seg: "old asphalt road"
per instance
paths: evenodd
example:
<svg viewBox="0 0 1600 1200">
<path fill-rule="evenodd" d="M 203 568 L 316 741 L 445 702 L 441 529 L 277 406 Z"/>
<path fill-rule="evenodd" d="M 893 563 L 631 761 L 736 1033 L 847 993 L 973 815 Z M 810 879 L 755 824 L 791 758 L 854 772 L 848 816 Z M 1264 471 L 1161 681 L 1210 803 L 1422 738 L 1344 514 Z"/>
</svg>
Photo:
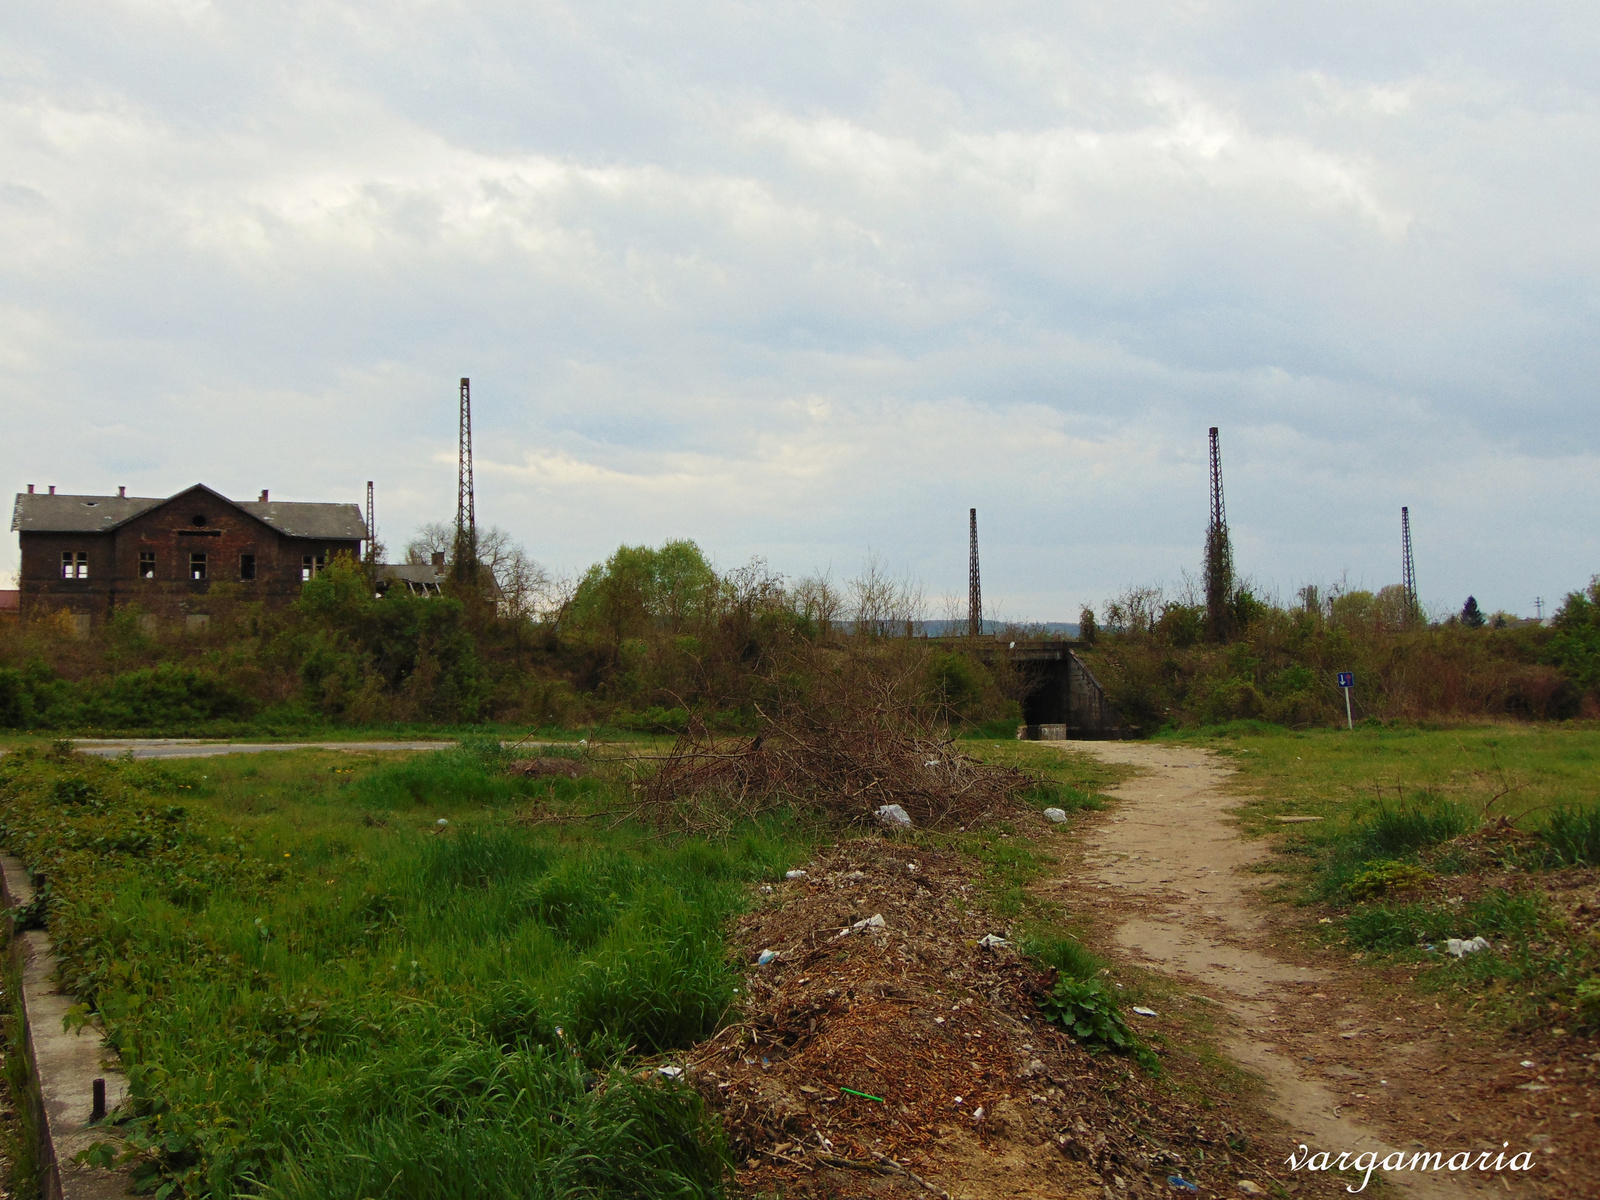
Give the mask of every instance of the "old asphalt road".
<svg viewBox="0 0 1600 1200">
<path fill-rule="evenodd" d="M 356 752 L 415 751 L 449 749 L 456 743 L 448 741 L 370 741 L 366 742 L 340 741 L 293 743 L 210 742 L 197 739 L 76 739 L 73 743 L 75 749 L 82 753 L 108 758 L 130 754 L 137 759 L 178 759 L 211 757 L 223 755 L 316 749 Z"/>
</svg>

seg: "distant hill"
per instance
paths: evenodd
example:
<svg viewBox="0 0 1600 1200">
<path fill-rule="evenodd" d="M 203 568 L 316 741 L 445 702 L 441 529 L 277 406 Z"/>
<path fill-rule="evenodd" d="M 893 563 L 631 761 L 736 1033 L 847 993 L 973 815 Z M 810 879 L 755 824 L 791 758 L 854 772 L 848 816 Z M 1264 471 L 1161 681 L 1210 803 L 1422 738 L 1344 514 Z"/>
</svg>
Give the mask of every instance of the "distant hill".
<svg viewBox="0 0 1600 1200">
<path fill-rule="evenodd" d="M 1077 623 L 1057 622 L 1018 622 L 1004 623 L 987 620 L 983 622 L 984 635 L 994 635 L 1009 629 L 1024 636 L 1037 637 L 1055 637 L 1073 639 L 1079 637 L 1080 627 Z M 965 621 L 932 620 L 917 623 L 914 627 L 918 635 L 933 637 L 955 636 L 965 634 L 968 625 Z"/>
</svg>

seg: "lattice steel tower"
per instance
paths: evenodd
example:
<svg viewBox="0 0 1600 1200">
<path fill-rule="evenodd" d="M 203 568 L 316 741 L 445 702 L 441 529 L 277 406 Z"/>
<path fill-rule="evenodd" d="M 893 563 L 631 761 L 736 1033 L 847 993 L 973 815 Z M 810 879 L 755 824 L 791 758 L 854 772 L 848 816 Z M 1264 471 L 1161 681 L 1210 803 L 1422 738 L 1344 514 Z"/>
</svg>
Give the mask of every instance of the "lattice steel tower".
<svg viewBox="0 0 1600 1200">
<path fill-rule="evenodd" d="M 976 509 L 969 509 L 969 601 L 968 634 L 973 637 L 980 637 L 983 631 L 982 608 Z"/>
<path fill-rule="evenodd" d="M 1233 561 L 1225 511 L 1220 461 L 1219 429 L 1211 426 L 1209 433 L 1210 481 L 1210 520 L 1207 533 L 1205 557 L 1205 584 L 1208 626 L 1213 640 L 1224 640 L 1231 630 L 1232 622 Z"/>
<path fill-rule="evenodd" d="M 1421 613 L 1418 597 L 1408 507 L 1403 506 L 1401 511 L 1402 519 L 1403 586 L 1407 607 L 1407 619 L 1412 620 L 1419 618 Z"/>
<path fill-rule="evenodd" d="M 368 480 L 366 487 L 366 552 L 364 557 L 369 564 L 376 564 L 376 539 L 374 481 Z"/>
<path fill-rule="evenodd" d="M 463 581 L 476 580 L 478 566 L 472 450 L 470 383 L 469 378 L 461 378 L 460 383 L 460 400 L 458 446 L 458 509 L 456 519 L 454 550 L 454 572 L 456 579 Z"/>
</svg>

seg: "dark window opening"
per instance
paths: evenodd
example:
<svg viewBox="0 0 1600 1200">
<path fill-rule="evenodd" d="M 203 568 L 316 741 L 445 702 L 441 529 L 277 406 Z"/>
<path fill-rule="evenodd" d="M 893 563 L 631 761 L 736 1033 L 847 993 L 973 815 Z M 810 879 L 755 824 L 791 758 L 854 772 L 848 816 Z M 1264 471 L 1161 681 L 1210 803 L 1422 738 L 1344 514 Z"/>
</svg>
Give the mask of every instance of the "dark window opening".
<svg viewBox="0 0 1600 1200">
<path fill-rule="evenodd" d="M 156 556 L 154 551 L 140 551 L 139 556 L 139 579 L 155 579 Z"/>
<path fill-rule="evenodd" d="M 240 579 L 246 581 L 254 580 L 256 576 L 256 567 L 255 554 L 240 554 L 240 567 L 239 571 Z"/>
<path fill-rule="evenodd" d="M 205 526 L 207 523 L 207 519 L 205 515 L 197 514 L 192 519 L 192 523 L 198 527 Z"/>
<path fill-rule="evenodd" d="M 326 566 L 326 554 L 317 556 L 307 555 L 302 558 L 302 581 L 308 581 L 320 574 Z"/>
<path fill-rule="evenodd" d="M 190 579 L 194 581 L 204 581 L 207 577 L 207 554 L 200 552 L 192 552 L 190 556 Z"/>
<path fill-rule="evenodd" d="M 89 578 L 88 557 L 86 552 L 63 551 L 62 556 L 62 577 L 66 579 L 85 579 Z"/>
</svg>

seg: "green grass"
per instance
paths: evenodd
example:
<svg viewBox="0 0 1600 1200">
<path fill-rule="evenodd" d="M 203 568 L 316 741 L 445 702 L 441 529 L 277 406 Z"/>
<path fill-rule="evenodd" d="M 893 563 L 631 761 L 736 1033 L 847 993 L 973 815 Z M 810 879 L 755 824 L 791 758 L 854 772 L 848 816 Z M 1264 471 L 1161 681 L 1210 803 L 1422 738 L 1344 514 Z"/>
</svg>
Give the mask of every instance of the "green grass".
<svg viewBox="0 0 1600 1200">
<path fill-rule="evenodd" d="M 734 1000 L 740 971 L 726 956 L 721 929 L 757 879 L 774 878 L 806 852 L 792 828 L 763 826 L 724 844 L 664 839 L 602 815 L 625 798 L 604 776 L 518 780 L 497 773 L 494 750 L 481 744 L 415 756 L 298 752 L 181 762 L 110 762 L 35 754 L 0 757 L 0 843 L 51 878 L 50 930 L 64 959 L 64 982 L 100 1013 L 128 1068 L 136 1110 L 126 1129 L 150 1186 L 178 1185 L 184 1195 L 232 1195 L 242 1190 L 283 1197 L 718 1196 L 726 1169 L 722 1137 L 691 1089 L 633 1069 L 641 1058 L 690 1046 L 713 1030 Z"/>
<path fill-rule="evenodd" d="M 1252 726 L 1208 731 L 1191 737 L 1232 758 L 1236 789 L 1248 797 L 1239 813 L 1246 833 L 1273 836 L 1278 853 L 1272 868 L 1286 877 L 1280 896 L 1325 904 L 1338 914 L 1330 934 L 1382 960 L 1418 963 L 1418 979 L 1424 986 L 1454 991 L 1509 1024 L 1600 1024 L 1583 1000 L 1600 976 L 1600 950 L 1572 932 L 1539 885 L 1544 869 L 1600 861 L 1600 730 L 1543 726 L 1476 726 L 1458 729 L 1370 728 L 1294 733 Z M 1527 836 L 1496 841 L 1495 860 L 1516 869 L 1512 887 L 1451 885 L 1451 878 L 1498 867 L 1458 837 L 1502 820 Z M 1445 938 L 1487 937 L 1492 950 L 1453 959 L 1443 954 Z M 1459 903 L 1442 902 L 1454 890 L 1476 897 Z M 1281 816 L 1322 818 L 1311 822 L 1280 823 Z"/>
</svg>

